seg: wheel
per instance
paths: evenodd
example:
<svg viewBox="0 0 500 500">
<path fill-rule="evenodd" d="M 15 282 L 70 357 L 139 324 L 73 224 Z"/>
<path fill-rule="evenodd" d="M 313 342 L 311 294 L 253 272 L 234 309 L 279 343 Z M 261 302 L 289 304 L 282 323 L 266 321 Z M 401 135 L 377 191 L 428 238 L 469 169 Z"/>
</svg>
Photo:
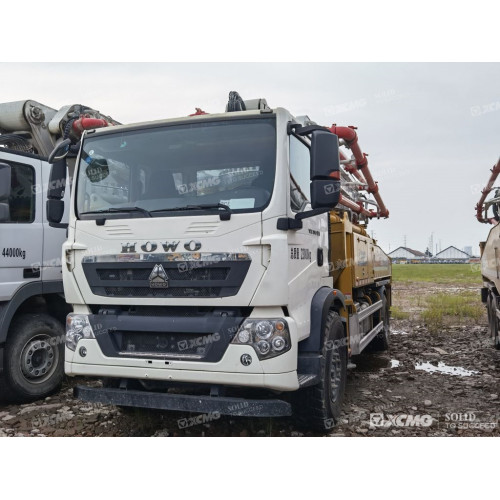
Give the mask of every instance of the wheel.
<svg viewBox="0 0 500 500">
<path fill-rule="evenodd" d="M 490 334 L 494 341 L 494 347 L 500 351 L 499 321 L 496 314 L 496 299 L 494 294 L 490 293 L 487 298 L 487 302 L 489 334 Z"/>
<path fill-rule="evenodd" d="M 304 388 L 295 394 L 294 407 L 294 412 L 300 424 L 317 431 L 322 432 L 327 431 L 337 424 L 340 417 L 347 376 L 347 348 L 344 328 L 340 317 L 337 312 L 329 311 L 324 330 L 324 337 L 320 362 L 320 381 L 317 385 Z"/>
<path fill-rule="evenodd" d="M 30 402 L 47 396 L 57 391 L 61 386 L 64 374 L 64 347 L 65 333 L 63 327 L 57 320 L 46 314 L 32 314 L 20 316 L 13 321 L 6 343 L 4 370 L 4 382 L 6 386 L 8 398 L 18 402 Z"/>
<path fill-rule="evenodd" d="M 373 339 L 368 346 L 370 351 L 386 351 L 389 347 L 390 319 L 390 310 L 386 295 L 385 293 L 381 293 L 381 298 L 383 305 L 380 311 L 379 320 L 383 322 L 383 328 Z"/>
<path fill-rule="evenodd" d="M 486 304 L 487 315 L 488 321 L 488 334 L 493 337 L 492 328 L 491 309 L 491 293 L 488 293 Z"/>
</svg>

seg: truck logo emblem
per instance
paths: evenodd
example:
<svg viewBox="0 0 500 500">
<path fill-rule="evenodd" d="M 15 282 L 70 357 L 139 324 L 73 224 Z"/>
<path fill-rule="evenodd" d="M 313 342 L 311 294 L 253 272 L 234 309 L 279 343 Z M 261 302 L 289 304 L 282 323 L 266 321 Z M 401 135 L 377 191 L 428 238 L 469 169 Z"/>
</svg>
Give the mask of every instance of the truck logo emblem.
<svg viewBox="0 0 500 500">
<path fill-rule="evenodd" d="M 161 264 L 156 264 L 153 269 L 149 277 L 150 288 L 168 288 L 168 277 L 165 270 Z"/>
</svg>

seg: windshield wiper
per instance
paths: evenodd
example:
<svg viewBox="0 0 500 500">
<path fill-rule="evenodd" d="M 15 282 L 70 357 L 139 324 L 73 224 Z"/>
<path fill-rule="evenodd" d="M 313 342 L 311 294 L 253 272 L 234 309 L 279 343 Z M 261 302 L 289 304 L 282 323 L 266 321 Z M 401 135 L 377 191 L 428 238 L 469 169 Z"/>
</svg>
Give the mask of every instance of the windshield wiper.
<svg viewBox="0 0 500 500">
<path fill-rule="evenodd" d="M 231 210 L 229 206 L 225 204 L 219 203 L 212 204 L 187 205 L 185 206 L 168 208 L 151 210 L 150 213 L 162 212 L 175 211 L 196 210 L 213 209 L 222 209 L 225 211 L 220 213 L 219 212 L 220 220 L 230 220 L 231 216 Z"/>
<path fill-rule="evenodd" d="M 151 212 L 141 207 L 133 206 L 135 207 L 113 207 L 105 209 L 91 211 L 83 212 L 79 215 L 101 214 L 108 213 L 133 212 L 138 212 L 142 213 L 148 217 L 152 217 Z"/>
</svg>

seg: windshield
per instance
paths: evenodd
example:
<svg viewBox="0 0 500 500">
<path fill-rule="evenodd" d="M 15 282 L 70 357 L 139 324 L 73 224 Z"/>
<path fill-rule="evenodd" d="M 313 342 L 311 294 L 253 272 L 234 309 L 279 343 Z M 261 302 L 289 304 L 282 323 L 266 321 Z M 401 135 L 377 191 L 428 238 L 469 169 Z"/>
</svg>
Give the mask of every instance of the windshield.
<svg viewBox="0 0 500 500">
<path fill-rule="evenodd" d="M 78 217 L 85 219 L 99 217 L 98 212 L 107 212 L 121 218 L 143 216 L 192 215 L 192 210 L 203 205 L 199 211 L 217 210 L 217 204 L 223 204 L 233 212 L 260 211 L 269 203 L 274 183 L 276 156 L 276 134 L 274 118 L 244 119 L 204 122 L 127 131 L 85 138 L 78 172 L 76 205 Z"/>
</svg>

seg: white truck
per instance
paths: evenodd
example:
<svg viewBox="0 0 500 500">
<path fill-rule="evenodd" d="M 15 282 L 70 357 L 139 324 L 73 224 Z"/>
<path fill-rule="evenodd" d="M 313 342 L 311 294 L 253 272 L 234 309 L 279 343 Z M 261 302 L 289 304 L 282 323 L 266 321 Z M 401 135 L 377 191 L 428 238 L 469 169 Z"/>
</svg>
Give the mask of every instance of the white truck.
<svg viewBox="0 0 500 500">
<path fill-rule="evenodd" d="M 53 392 L 60 386 L 64 373 L 64 327 L 66 314 L 71 310 L 64 300 L 60 259 L 62 243 L 66 239 L 67 217 L 61 210 L 69 201 L 69 191 L 66 187 L 66 160 L 56 161 L 52 174 L 60 177 L 50 178 L 51 168 L 48 158 L 56 146 L 67 150 L 70 166 L 75 156 L 70 149 L 74 149 L 85 127 L 94 127 L 116 122 L 85 106 L 72 104 L 56 110 L 31 100 L 0 103 L 0 398 L 25 402 L 44 397 Z M 49 209 L 56 212 L 57 223 L 50 220 Z"/>
<path fill-rule="evenodd" d="M 245 102 L 233 91 L 224 114 L 208 114 L 198 109 L 192 116 L 84 132 L 69 207 L 68 238 L 63 247 L 63 276 L 65 296 L 73 310 L 66 322 L 65 372 L 69 375 L 102 378 L 103 387 L 75 386 L 75 396 L 87 401 L 127 406 L 251 416 L 290 416 L 293 406 L 313 428 L 328 429 L 340 415 L 349 358 L 369 346 L 387 348 L 391 282 L 391 261 L 364 231 L 368 218 L 388 215 L 352 127 L 323 127 L 280 108 L 271 109 L 263 98 Z M 340 144 L 351 150 L 353 158 L 338 153 Z"/>
<path fill-rule="evenodd" d="M 481 272 L 483 283 L 481 290 L 481 298 L 487 309 L 488 321 L 488 330 L 493 340 L 493 344 L 496 349 L 500 350 L 500 261 L 499 256 L 500 222 L 500 188 L 495 186 L 500 170 L 500 159 L 498 159 L 491 169 L 491 173 L 487 184 L 481 192 L 480 200 L 476 205 L 476 216 L 479 222 L 491 225 L 486 241 L 480 242 L 481 264 Z M 488 197 L 493 190 L 494 195 L 487 200 Z"/>
</svg>

